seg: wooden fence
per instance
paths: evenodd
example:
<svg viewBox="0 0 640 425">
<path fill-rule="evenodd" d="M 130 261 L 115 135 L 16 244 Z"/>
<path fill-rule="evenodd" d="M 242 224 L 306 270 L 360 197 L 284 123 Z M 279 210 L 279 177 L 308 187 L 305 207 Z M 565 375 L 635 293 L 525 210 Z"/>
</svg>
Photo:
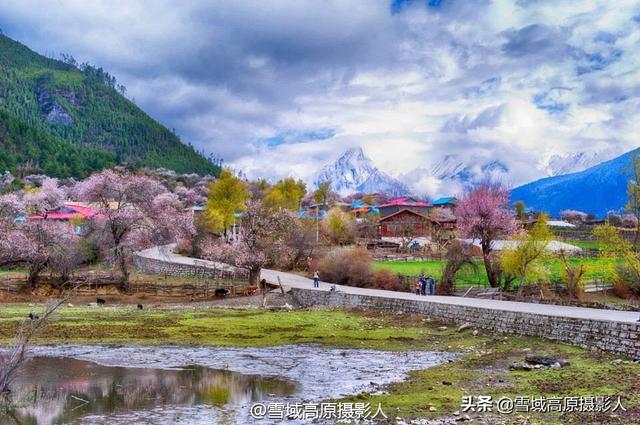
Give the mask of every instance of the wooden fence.
<svg viewBox="0 0 640 425">
<path fill-rule="evenodd" d="M 174 277 L 162 275 L 153 278 L 136 276 L 130 280 L 127 293 L 164 297 L 213 298 L 217 289 L 227 289 L 230 296 L 250 295 L 256 292 L 258 288 L 250 285 L 248 281 L 242 276 L 239 277 L 233 273 L 221 273 L 212 279 L 209 274 L 197 277 L 182 278 L 178 280 Z M 40 287 L 47 286 L 62 293 L 77 286 L 76 292 L 77 296 L 92 296 L 109 293 L 119 293 L 120 280 L 115 275 L 105 274 L 74 276 L 69 282 L 62 284 L 58 281 L 43 275 L 38 284 Z M 23 291 L 27 288 L 26 279 L 22 277 L 2 277 L 0 281 L 0 291 L 12 293 L 18 293 Z"/>
</svg>

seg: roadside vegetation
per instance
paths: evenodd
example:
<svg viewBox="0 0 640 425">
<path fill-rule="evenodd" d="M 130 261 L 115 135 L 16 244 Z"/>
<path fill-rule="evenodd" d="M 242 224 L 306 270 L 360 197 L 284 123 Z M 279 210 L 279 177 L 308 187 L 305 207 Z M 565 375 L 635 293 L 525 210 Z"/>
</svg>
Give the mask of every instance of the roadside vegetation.
<svg viewBox="0 0 640 425">
<path fill-rule="evenodd" d="M 447 262 L 446 260 L 429 259 L 431 260 L 403 261 L 378 261 L 374 262 L 374 268 L 389 270 L 395 273 L 408 276 L 420 276 L 421 273 L 430 274 L 440 280 L 442 276 L 442 272 Z M 598 279 L 611 280 L 615 275 L 613 270 L 616 265 L 621 263 L 622 260 L 596 257 L 580 259 L 578 258 L 573 258 L 568 261 L 573 265 L 584 264 L 587 270 L 586 279 L 589 280 Z M 483 269 L 479 268 L 477 269 L 467 268 L 461 270 L 456 276 L 456 284 L 459 286 L 470 286 L 475 285 L 488 286 L 488 280 Z M 553 281 L 560 281 L 562 276 L 562 261 L 558 258 L 550 258 L 543 261 L 543 265 L 547 272 L 548 278 Z M 475 260 L 476 265 L 481 266 L 481 260 Z"/>
</svg>

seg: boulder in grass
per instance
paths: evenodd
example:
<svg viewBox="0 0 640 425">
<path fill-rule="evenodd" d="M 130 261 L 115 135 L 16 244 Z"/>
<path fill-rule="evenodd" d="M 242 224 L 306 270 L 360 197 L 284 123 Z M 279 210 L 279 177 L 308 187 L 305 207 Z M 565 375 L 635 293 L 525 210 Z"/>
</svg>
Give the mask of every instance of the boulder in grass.
<svg viewBox="0 0 640 425">
<path fill-rule="evenodd" d="M 557 368 L 558 367 L 565 367 L 570 364 L 567 360 L 551 356 L 546 356 L 533 354 L 529 354 L 525 356 L 525 362 L 534 365 L 538 365 Z"/>
</svg>

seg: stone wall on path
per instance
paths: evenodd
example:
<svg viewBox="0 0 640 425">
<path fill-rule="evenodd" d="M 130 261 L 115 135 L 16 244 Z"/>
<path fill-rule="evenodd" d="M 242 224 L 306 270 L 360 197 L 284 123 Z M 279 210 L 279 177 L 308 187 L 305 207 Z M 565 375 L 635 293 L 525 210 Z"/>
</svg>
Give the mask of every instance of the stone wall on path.
<svg viewBox="0 0 640 425">
<path fill-rule="evenodd" d="M 604 320 L 582 319 L 482 308 L 470 306 L 446 304 L 419 300 L 410 300 L 335 292 L 329 292 L 307 289 L 291 288 L 290 292 L 294 300 L 302 307 L 324 306 L 338 308 L 368 309 L 392 313 L 420 314 L 444 321 L 459 324 L 469 323 L 476 327 L 496 332 L 525 336 L 533 336 L 560 341 L 592 350 L 602 350 L 621 354 L 640 359 L 640 324 Z"/>
<path fill-rule="evenodd" d="M 182 277 L 188 277 L 219 280 L 243 282 L 249 284 L 249 274 L 246 270 L 234 268 L 230 266 L 225 268 L 219 267 L 206 260 L 200 260 L 182 256 L 173 253 L 157 258 L 143 251 L 133 254 L 133 260 L 137 269 L 145 273 Z"/>
</svg>

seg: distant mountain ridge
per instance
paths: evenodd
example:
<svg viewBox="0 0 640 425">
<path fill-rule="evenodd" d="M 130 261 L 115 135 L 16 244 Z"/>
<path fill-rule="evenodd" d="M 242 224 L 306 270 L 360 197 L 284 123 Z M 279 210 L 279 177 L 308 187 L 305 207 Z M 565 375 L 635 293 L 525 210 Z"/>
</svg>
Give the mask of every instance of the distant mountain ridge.
<svg viewBox="0 0 640 425">
<path fill-rule="evenodd" d="M 183 144 L 175 134 L 154 120 L 119 92 L 123 87 L 117 85 L 115 79 L 100 68 L 74 65 L 72 60 L 63 62 L 42 56 L 20 43 L 0 34 L 0 128 L 0 171 L 44 173 L 60 177 L 73 176 L 81 178 L 92 171 L 116 164 L 135 166 L 163 167 L 184 173 L 217 174 L 220 168 L 197 152 L 193 147 Z M 52 145 L 58 153 L 56 160 L 50 153 Z"/>
<path fill-rule="evenodd" d="M 332 183 L 332 190 L 342 195 L 348 195 L 356 192 L 369 193 L 384 193 L 391 196 L 400 196 L 409 194 L 409 189 L 406 185 L 390 176 L 377 168 L 373 163 L 364 153 L 361 147 L 356 147 L 345 150 L 335 161 L 324 166 L 319 172 L 314 180 L 314 184 L 317 186 L 323 182 L 328 181 Z"/>
<path fill-rule="evenodd" d="M 569 209 L 579 210 L 594 214 L 599 217 L 605 217 L 608 211 L 618 211 L 623 209 L 627 201 L 627 185 L 631 175 L 633 156 L 640 154 L 640 147 L 612 159 L 578 172 L 541 179 L 516 188 L 512 192 L 511 197 L 512 201 L 523 200 L 527 206 L 537 210 L 547 212 L 553 216 L 557 216 L 562 210 Z"/>
</svg>

